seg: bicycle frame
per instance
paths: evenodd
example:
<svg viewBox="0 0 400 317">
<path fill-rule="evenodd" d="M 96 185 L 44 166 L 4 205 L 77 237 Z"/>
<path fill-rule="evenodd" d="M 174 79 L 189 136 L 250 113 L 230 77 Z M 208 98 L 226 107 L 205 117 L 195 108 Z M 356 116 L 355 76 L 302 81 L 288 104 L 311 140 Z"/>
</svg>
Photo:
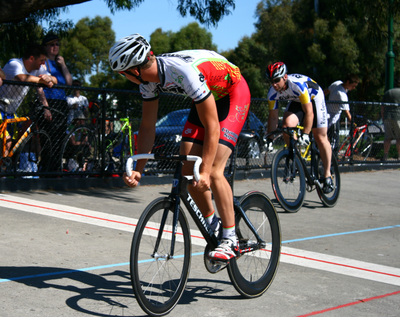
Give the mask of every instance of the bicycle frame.
<svg viewBox="0 0 400 317">
<path fill-rule="evenodd" d="M 129 155 L 132 156 L 133 154 L 132 140 L 131 136 L 132 136 L 130 123 L 129 122 L 129 118 L 120 118 L 119 121 L 123 122 L 123 124 L 120 129 L 117 135 L 123 134 L 126 128 L 128 128 L 129 144 Z M 114 142 L 117 137 L 106 147 L 107 152 L 111 147 L 112 147 Z M 126 141 L 124 140 L 121 142 L 123 143 Z"/>
<path fill-rule="evenodd" d="M 294 163 L 296 154 L 300 159 L 301 164 L 305 175 L 307 185 L 311 188 L 315 185 L 322 189 L 322 187 L 318 179 L 316 179 L 314 168 L 316 165 L 316 157 L 315 152 L 319 150 L 315 146 L 315 142 L 312 136 L 311 137 L 310 143 L 305 149 L 304 153 L 300 153 L 300 152 L 296 146 L 297 140 L 293 136 L 296 131 L 292 128 L 284 128 L 282 132 L 289 134 L 290 137 L 289 154 L 288 158 L 292 159 Z M 308 167 L 305 162 L 310 157 L 311 164 L 309 171 Z M 290 172 L 294 175 L 296 171 L 292 171 Z"/>
<path fill-rule="evenodd" d="M 345 157 L 349 157 L 353 155 L 353 149 L 355 148 L 359 141 L 366 131 L 368 126 L 369 125 L 365 124 L 357 128 L 356 126 L 354 129 L 353 134 L 351 137 L 350 135 L 346 138 L 350 140 L 350 142 L 348 148 L 347 148 L 345 153 Z M 356 139 L 357 133 L 359 133 L 358 137 Z"/>
<path fill-rule="evenodd" d="M 0 135 L 2 135 L 3 144 L 2 153 L 5 153 L 6 149 L 6 142 L 7 138 L 6 133 L 8 124 L 22 122 L 28 121 L 31 119 L 28 117 L 19 117 L 21 118 L 6 119 L 5 118 L 3 122 L 0 126 Z M 8 153 L 7 157 L 12 157 L 15 152 L 26 138 L 31 132 L 31 127 L 32 127 L 34 123 L 31 123 L 31 124 L 26 130 L 23 135 L 19 137 L 19 139 L 12 149 Z"/>
<path fill-rule="evenodd" d="M 191 182 L 192 178 L 187 176 L 182 176 L 182 162 L 194 157 L 181 155 L 177 156 L 169 156 L 149 154 L 140 154 L 129 158 L 126 165 L 128 171 L 132 165 L 133 158 L 137 157 L 146 158 L 152 158 L 162 160 L 173 160 L 178 161 L 174 175 L 171 192 L 169 198 L 175 202 L 175 206 L 173 220 L 171 251 L 170 253 L 173 258 L 176 237 L 180 202 L 182 201 L 201 233 L 212 249 L 218 246 L 218 240 L 191 196 L 187 190 L 187 185 Z M 235 215 L 239 214 L 243 219 L 257 239 L 257 243 L 245 250 L 240 250 L 241 253 L 250 252 L 264 247 L 264 243 L 254 227 L 236 199 L 234 199 L 234 205 Z M 162 219 L 153 254 L 155 254 L 161 240 L 162 233 L 164 228 L 168 210 L 165 210 Z M 198 179 L 198 177 L 195 172 L 195 178 Z"/>
</svg>

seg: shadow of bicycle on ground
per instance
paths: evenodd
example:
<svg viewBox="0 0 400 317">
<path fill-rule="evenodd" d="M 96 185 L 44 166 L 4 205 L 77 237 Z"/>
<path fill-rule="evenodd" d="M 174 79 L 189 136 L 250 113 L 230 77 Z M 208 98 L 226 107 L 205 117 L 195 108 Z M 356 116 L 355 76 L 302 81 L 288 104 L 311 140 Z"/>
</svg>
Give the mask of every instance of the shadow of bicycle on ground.
<svg viewBox="0 0 400 317">
<path fill-rule="evenodd" d="M 100 274 L 95 274 L 84 271 L 50 267 L 0 267 L 0 282 L 5 282 L 9 283 L 16 282 L 38 289 L 46 289 L 50 288 L 76 294 L 65 300 L 66 305 L 75 311 L 93 316 L 146 316 L 139 306 L 133 294 L 129 272 L 121 270 L 116 270 L 108 273 Z M 189 278 L 186 288 L 178 305 L 188 305 L 199 300 L 199 298 L 206 297 L 221 300 L 239 299 L 241 295 L 233 296 L 227 296 L 223 295 L 226 288 L 233 287 L 230 282 L 212 279 L 207 279 Z"/>
</svg>

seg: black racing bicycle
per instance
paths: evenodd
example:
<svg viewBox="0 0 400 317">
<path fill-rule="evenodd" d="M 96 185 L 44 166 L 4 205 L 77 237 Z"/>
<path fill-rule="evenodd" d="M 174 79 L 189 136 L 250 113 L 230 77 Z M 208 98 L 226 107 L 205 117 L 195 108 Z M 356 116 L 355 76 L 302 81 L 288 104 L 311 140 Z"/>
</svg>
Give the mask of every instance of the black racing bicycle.
<svg viewBox="0 0 400 317">
<path fill-rule="evenodd" d="M 314 139 L 312 133 L 310 133 L 310 144 L 304 148 L 300 148 L 295 137 L 299 135 L 300 131 L 303 127 L 298 126 L 295 128 L 283 128 L 282 131 L 290 136 L 289 146 L 280 149 L 275 155 L 272 163 L 271 174 L 271 182 L 275 196 L 284 210 L 288 212 L 296 212 L 302 207 L 305 197 L 306 191 L 310 192 L 316 189 L 319 197 L 325 207 L 334 207 L 338 200 L 340 192 L 340 178 L 339 167 L 335 155 L 332 155 L 330 171 L 332 176 L 333 184 L 333 190 L 329 193 L 324 193 L 323 188 L 324 168 L 322 160 Z"/>
<path fill-rule="evenodd" d="M 139 159 L 150 159 L 175 161 L 176 167 L 171 192 L 168 197 L 160 197 L 149 204 L 140 217 L 132 241 L 130 259 L 130 271 L 132 285 L 136 299 L 143 310 L 148 314 L 154 316 L 159 316 L 167 314 L 175 307 L 182 295 L 186 285 L 190 269 L 191 253 L 191 239 L 205 243 L 204 260 L 205 266 L 210 273 L 216 273 L 226 268 L 233 286 L 244 298 L 254 298 L 262 295 L 271 284 L 277 271 L 279 261 L 281 245 L 281 238 L 279 220 L 274 206 L 265 194 L 257 191 L 251 191 L 242 196 L 239 200 L 234 199 L 234 205 L 236 228 L 239 250 L 236 257 L 230 260 L 228 264 L 211 260 L 208 255 L 218 244 L 217 238 L 207 223 L 187 190 L 187 186 L 193 177 L 181 176 L 183 161 L 195 161 L 194 168 L 194 178 L 199 179 L 199 167 L 201 163 L 201 158 L 194 156 L 168 156 L 149 154 L 140 154 L 129 158 L 126 166 L 127 174 L 131 174 L 132 161 Z M 196 233 L 190 230 L 186 214 L 180 205 L 182 201 L 193 220 L 201 233 Z"/>
</svg>

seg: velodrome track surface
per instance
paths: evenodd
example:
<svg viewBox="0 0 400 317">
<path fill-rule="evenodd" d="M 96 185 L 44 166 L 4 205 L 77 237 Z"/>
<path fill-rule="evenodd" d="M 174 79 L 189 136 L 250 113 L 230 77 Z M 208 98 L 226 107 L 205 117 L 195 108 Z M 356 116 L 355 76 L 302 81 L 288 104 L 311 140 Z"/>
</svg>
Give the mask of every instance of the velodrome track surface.
<svg viewBox="0 0 400 317">
<path fill-rule="evenodd" d="M 254 189 L 264 191 L 276 206 L 280 219 L 282 234 L 282 249 L 281 262 L 273 284 L 262 297 L 250 300 L 242 299 L 232 286 L 225 270 L 217 274 L 209 274 L 203 266 L 202 242 L 193 239 L 191 270 L 187 288 L 180 302 L 169 316 L 399 316 L 400 306 L 400 169 L 373 172 L 343 173 L 341 197 L 337 205 L 331 209 L 323 208 L 315 192 L 307 193 L 305 205 L 297 214 L 284 213 L 275 200 L 271 188 L 270 179 L 239 181 L 235 182 L 235 196 Z M 132 293 L 129 274 L 129 254 L 132 235 L 137 220 L 147 204 L 170 189 L 170 185 L 148 186 L 131 189 L 88 189 L 82 190 L 17 192 L 0 194 L 0 316 L 144 316 Z"/>
</svg>

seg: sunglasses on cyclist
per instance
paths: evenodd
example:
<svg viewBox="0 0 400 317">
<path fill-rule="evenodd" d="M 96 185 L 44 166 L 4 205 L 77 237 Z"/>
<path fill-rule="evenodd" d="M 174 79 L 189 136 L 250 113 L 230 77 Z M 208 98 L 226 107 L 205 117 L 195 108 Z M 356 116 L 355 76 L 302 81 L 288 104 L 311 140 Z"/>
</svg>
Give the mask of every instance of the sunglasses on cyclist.
<svg viewBox="0 0 400 317">
<path fill-rule="evenodd" d="M 271 84 L 275 84 L 281 81 L 282 78 L 281 77 L 279 78 L 275 78 L 270 80 Z"/>
</svg>

